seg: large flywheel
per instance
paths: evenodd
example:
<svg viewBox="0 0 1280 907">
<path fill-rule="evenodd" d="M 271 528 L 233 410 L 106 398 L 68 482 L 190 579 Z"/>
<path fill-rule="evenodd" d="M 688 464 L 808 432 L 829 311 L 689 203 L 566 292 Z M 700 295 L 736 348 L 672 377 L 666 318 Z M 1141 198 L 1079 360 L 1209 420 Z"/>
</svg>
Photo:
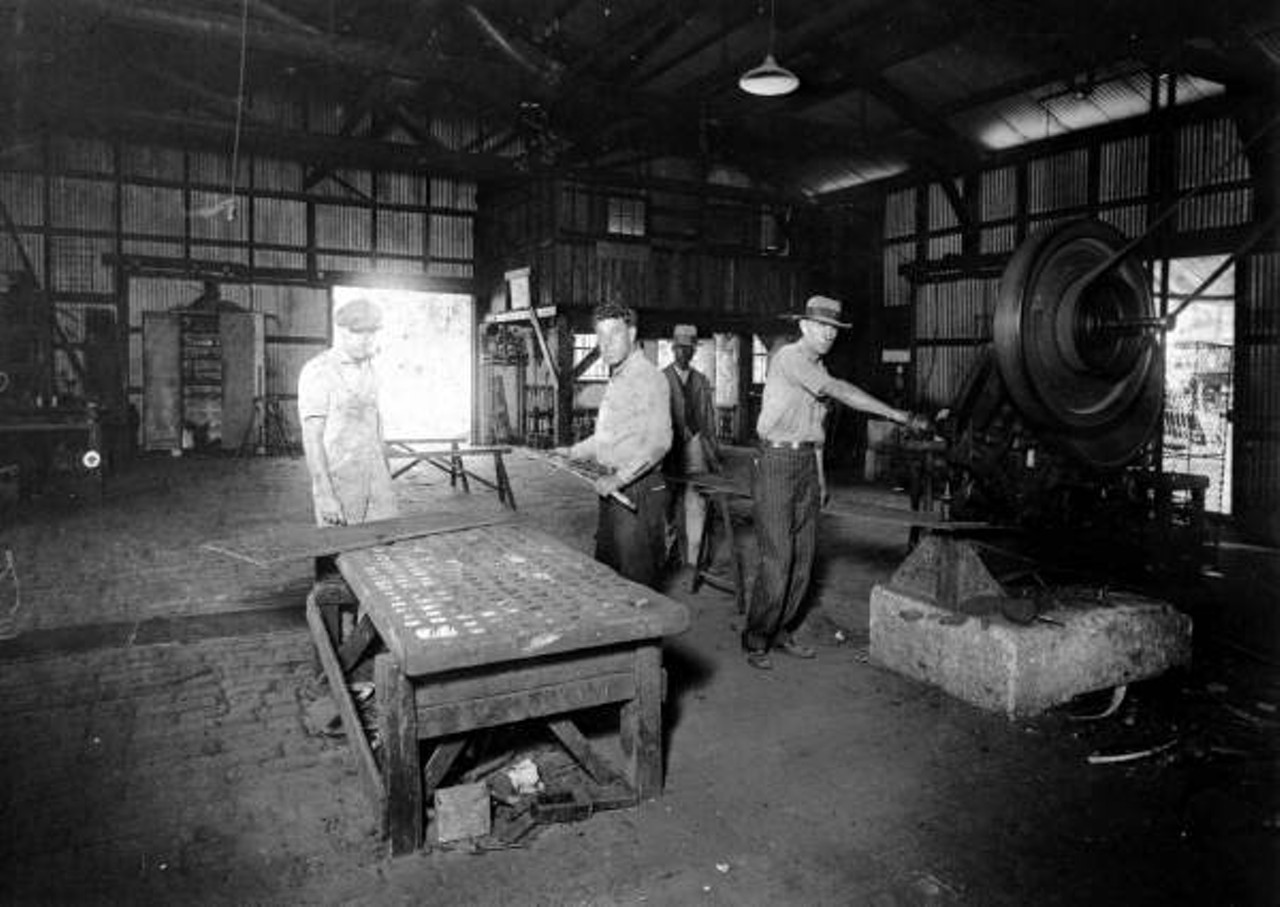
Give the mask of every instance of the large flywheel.
<svg viewBox="0 0 1280 907">
<path fill-rule="evenodd" d="M 1057 225 L 1031 236 L 1016 252 L 1001 277 L 993 330 L 995 351 L 1001 377 L 1019 410 L 1090 466 L 1111 470 L 1131 462 L 1156 433 L 1161 410 L 1163 371 L 1156 317 L 1147 274 L 1133 257 L 1113 260 L 1126 243 L 1123 234 L 1105 223 L 1085 218 Z"/>
</svg>

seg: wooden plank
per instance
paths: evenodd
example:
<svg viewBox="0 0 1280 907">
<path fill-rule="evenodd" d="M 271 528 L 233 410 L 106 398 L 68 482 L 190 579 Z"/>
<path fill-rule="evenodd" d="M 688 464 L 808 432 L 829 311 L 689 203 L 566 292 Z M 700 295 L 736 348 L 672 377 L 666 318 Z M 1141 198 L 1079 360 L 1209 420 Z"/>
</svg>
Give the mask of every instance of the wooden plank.
<svg viewBox="0 0 1280 907">
<path fill-rule="evenodd" d="M 423 771 L 423 793 L 424 801 L 432 796 L 435 790 L 440 786 L 452 765 L 466 744 L 466 738 L 458 738 L 438 742 L 434 748 Z"/>
<path fill-rule="evenodd" d="M 556 306 L 545 306 L 534 309 L 520 309 L 486 315 L 483 320 L 483 324 L 496 324 L 530 322 L 531 313 L 540 318 L 547 318 L 554 317 L 557 313 Z"/>
<path fill-rule="evenodd" d="M 614 647 L 601 650 L 587 650 L 542 658 L 532 658 L 521 661 L 432 676 L 429 684 L 430 704 L 436 706 L 467 701 L 610 675 L 630 672 L 632 668 L 632 655 L 629 647 Z"/>
<path fill-rule="evenodd" d="M 862 519 L 908 526 L 918 526 L 947 531 L 998 530 L 1004 528 L 984 521 L 954 521 L 945 519 L 934 511 L 913 511 L 908 509 L 877 504 L 846 501 L 830 504 L 821 511 L 824 516 L 852 519 Z M 732 495 L 741 498 L 748 498 L 752 496 L 749 488 L 722 476 L 709 473 L 702 475 L 687 476 L 665 475 L 666 480 L 676 484 L 686 484 L 708 494 Z"/>
<path fill-rule="evenodd" d="M 369 647 L 378 637 L 373 624 L 368 615 L 364 614 L 361 618 L 350 638 L 343 643 L 338 654 L 342 669 L 344 673 L 350 671 L 359 661 Z"/>
<path fill-rule="evenodd" d="M 662 691 L 661 647 L 656 644 L 638 646 L 635 655 L 635 697 L 622 708 L 621 745 L 627 764 L 628 776 L 639 798 L 643 800 L 660 795 L 663 781 L 661 705 Z"/>
<path fill-rule="evenodd" d="M 514 512 L 517 508 L 503 455 L 495 452 L 494 461 L 495 474 L 500 502 L 505 504 Z"/>
<path fill-rule="evenodd" d="M 510 512 L 501 508 L 484 507 L 468 504 L 466 511 L 454 512 L 439 510 L 350 526 L 320 527 L 305 525 L 280 525 L 230 538 L 206 542 L 201 547 L 261 567 L 273 567 L 283 562 L 375 547 L 397 541 L 453 532 L 509 522 L 514 518 Z"/>
<path fill-rule="evenodd" d="M 550 376 L 554 387 L 558 391 L 561 384 L 559 372 L 556 361 L 551 352 L 537 309 L 532 309 L 530 321 L 533 328 L 536 340 L 543 356 L 545 365 Z"/>
<path fill-rule="evenodd" d="M 983 521 L 954 521 L 945 519 L 937 513 L 928 511 L 917 511 L 867 503 L 830 504 L 822 510 L 822 514 L 829 517 L 867 520 L 890 523 L 910 527 L 918 526 L 941 532 L 950 531 L 971 531 L 1008 529 Z"/>
<path fill-rule="evenodd" d="M 423 839 L 423 786 L 413 688 L 391 654 L 380 654 L 375 659 L 374 677 L 384 768 L 386 829 L 392 855 L 411 853 L 419 847 Z"/>
<path fill-rule="evenodd" d="M 461 447 L 456 450 L 447 447 L 441 448 L 419 449 L 408 446 L 417 443 L 428 443 L 424 442 L 394 440 L 385 442 L 390 448 L 387 452 L 388 457 L 395 459 L 422 457 L 485 456 L 510 453 L 512 449 L 508 446 L 487 446 Z"/>
<path fill-rule="evenodd" d="M 604 785 L 617 780 L 617 775 L 608 762 L 598 755 L 589 742 L 572 721 L 568 718 L 550 719 L 546 724 L 561 743 L 597 783 Z"/>
<path fill-rule="evenodd" d="M 370 747 L 357 711 L 347 688 L 345 677 L 340 667 L 325 626 L 313 598 L 309 594 L 306 606 L 307 621 L 330 689 L 339 709 L 347 739 L 354 752 L 362 785 L 376 816 L 383 817 L 385 805 L 385 792 L 377 763 Z"/>
<path fill-rule="evenodd" d="M 420 732 L 426 739 L 454 734 L 616 702 L 623 702 L 633 698 L 636 691 L 636 680 L 633 674 L 616 674 L 547 687 L 497 694 L 488 697 L 437 705 L 433 702 L 418 704 L 417 719 Z"/>
<path fill-rule="evenodd" d="M 678 475 L 664 473 L 664 479 L 672 483 L 687 485 L 705 493 L 716 493 L 744 498 L 751 498 L 750 488 L 721 475 L 709 472 L 693 475 Z"/>
<path fill-rule="evenodd" d="M 340 608 L 337 604 L 320 601 L 319 596 L 316 596 L 316 604 L 330 641 L 335 645 L 339 645 L 341 641 L 341 615 Z"/>
</svg>

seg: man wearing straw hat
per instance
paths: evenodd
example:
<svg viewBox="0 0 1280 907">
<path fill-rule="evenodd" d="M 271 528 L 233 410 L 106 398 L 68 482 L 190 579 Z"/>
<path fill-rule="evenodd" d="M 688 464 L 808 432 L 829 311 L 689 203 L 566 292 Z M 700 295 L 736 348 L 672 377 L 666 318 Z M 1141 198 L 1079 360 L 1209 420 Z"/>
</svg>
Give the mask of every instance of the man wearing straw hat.
<svg viewBox="0 0 1280 907">
<path fill-rule="evenodd" d="M 759 566 L 749 602 L 742 642 L 749 665 L 763 671 L 773 668 L 769 652 L 775 650 L 799 658 L 814 658 L 815 650 L 792 637 L 799 623 L 800 607 L 808 588 L 816 553 L 818 517 L 826 492 L 822 469 L 823 421 L 829 400 L 906 426 L 925 427 L 928 420 L 892 407 L 850 383 L 830 376 L 821 360 L 836 340 L 837 330 L 851 327 L 841 320 L 842 302 L 823 296 L 811 296 L 802 313 L 784 316 L 799 321 L 801 338 L 780 348 L 770 360 L 758 422 L 759 451 L 753 460 L 753 514 L 759 553 Z"/>
</svg>

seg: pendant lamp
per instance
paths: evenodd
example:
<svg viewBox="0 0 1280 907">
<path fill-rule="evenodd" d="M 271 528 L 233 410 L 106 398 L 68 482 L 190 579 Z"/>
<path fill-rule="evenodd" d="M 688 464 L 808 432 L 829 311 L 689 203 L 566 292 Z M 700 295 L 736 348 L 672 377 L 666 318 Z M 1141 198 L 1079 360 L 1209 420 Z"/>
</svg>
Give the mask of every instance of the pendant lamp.
<svg viewBox="0 0 1280 907">
<path fill-rule="evenodd" d="M 774 55 L 776 0 L 771 0 L 769 35 L 769 49 L 762 63 L 742 74 L 738 82 L 739 86 L 743 91 L 753 95 L 770 97 L 786 95 L 796 90 L 799 85 L 799 79 L 794 73 L 778 64 Z"/>
</svg>

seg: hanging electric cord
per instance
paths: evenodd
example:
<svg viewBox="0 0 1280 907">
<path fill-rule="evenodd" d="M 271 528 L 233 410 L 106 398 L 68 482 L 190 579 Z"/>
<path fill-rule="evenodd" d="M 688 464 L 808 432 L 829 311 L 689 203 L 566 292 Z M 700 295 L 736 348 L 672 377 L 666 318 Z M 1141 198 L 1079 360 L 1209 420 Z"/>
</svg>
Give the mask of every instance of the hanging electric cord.
<svg viewBox="0 0 1280 907">
<path fill-rule="evenodd" d="M 245 87 L 247 64 L 247 35 L 249 0 L 242 0 L 237 92 L 236 97 L 236 112 L 234 125 L 229 197 L 226 209 L 227 221 L 233 221 L 236 216 L 236 192 L 239 173 L 239 157 L 245 98 Z"/>
</svg>

